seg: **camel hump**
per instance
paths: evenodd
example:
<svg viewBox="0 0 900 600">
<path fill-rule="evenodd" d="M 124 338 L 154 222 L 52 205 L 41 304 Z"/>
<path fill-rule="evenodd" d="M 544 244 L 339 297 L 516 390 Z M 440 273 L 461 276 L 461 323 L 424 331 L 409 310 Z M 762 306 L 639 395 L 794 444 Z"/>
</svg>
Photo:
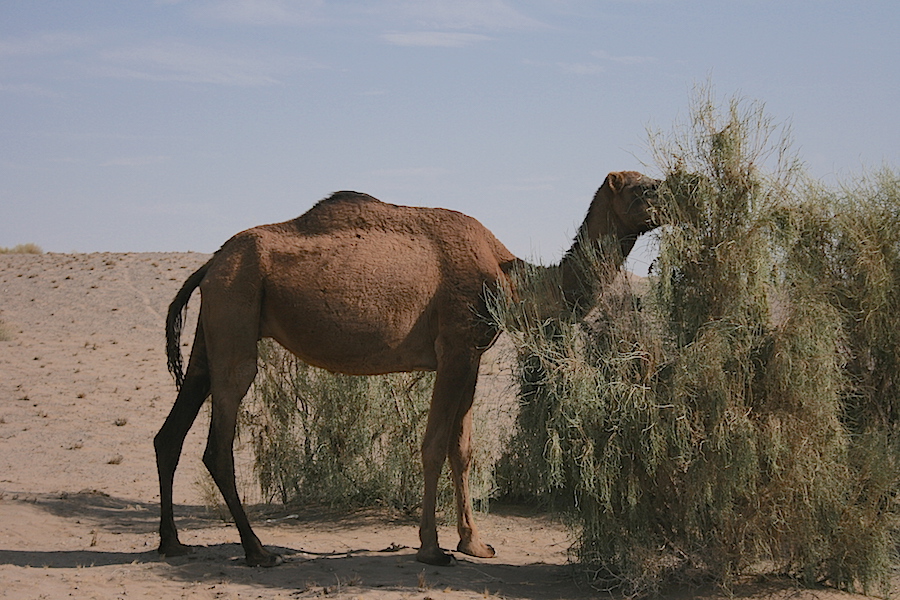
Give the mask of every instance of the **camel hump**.
<svg viewBox="0 0 900 600">
<path fill-rule="evenodd" d="M 373 215 L 381 213 L 385 209 L 391 206 L 367 194 L 353 191 L 338 191 L 319 201 L 308 211 L 294 220 L 288 222 L 296 228 L 297 232 L 309 234 L 323 233 L 356 227 L 365 227 L 365 223 L 370 220 Z M 275 224 L 276 228 L 282 224 Z"/>
<path fill-rule="evenodd" d="M 368 203 L 372 202 L 379 203 L 383 202 L 367 194 L 349 190 L 335 192 L 328 197 L 318 202 L 316 206 L 325 207 L 338 204 L 353 204 Z"/>
<path fill-rule="evenodd" d="M 503 264 L 515 258 L 478 220 L 459 212 L 450 209 L 404 206 L 383 202 L 367 194 L 353 191 L 339 191 L 320 201 L 304 214 L 290 221 L 261 227 L 261 229 L 302 238 L 313 238 L 324 236 L 356 235 L 357 240 L 371 232 L 385 238 L 409 240 L 417 239 L 442 251 L 464 255 L 473 248 L 480 247 L 498 263 Z M 316 243 L 325 243 L 321 238 Z"/>
</svg>

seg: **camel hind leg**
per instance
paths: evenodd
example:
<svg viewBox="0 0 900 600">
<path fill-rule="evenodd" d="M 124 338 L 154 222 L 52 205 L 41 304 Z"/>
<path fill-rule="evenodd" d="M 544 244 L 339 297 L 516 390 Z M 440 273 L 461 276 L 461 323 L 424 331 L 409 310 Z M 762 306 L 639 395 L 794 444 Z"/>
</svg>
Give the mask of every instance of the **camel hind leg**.
<svg viewBox="0 0 900 600">
<path fill-rule="evenodd" d="M 276 554 L 264 548 L 252 529 L 236 488 L 233 446 L 240 404 L 257 374 L 257 349 L 255 336 L 248 336 L 242 340 L 230 339 L 221 347 L 227 348 L 226 353 L 213 354 L 216 358 L 212 362 L 212 413 L 206 449 L 203 456 L 203 461 L 218 487 L 227 505 L 239 531 L 247 562 L 251 566 L 274 566 L 281 563 L 281 558 Z"/>
<path fill-rule="evenodd" d="M 180 544 L 174 519 L 173 502 L 173 488 L 174 476 L 182 451 L 184 440 L 210 390 L 210 379 L 207 364 L 207 357 L 202 326 L 198 325 L 184 382 L 166 420 L 154 439 L 160 489 L 160 538 L 159 553 L 168 556 L 176 556 L 190 553 L 191 547 Z"/>
</svg>

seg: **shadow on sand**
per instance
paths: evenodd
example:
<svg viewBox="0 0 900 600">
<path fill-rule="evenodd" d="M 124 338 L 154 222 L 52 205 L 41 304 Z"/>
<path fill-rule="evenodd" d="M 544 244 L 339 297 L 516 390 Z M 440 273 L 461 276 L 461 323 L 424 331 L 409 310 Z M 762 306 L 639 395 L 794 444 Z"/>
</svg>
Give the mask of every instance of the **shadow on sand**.
<svg viewBox="0 0 900 600">
<path fill-rule="evenodd" d="M 429 591 L 458 591 L 512 598 L 530 598 L 535 599 L 597 597 L 597 592 L 576 582 L 572 567 L 543 564 L 511 565 L 496 561 L 477 561 L 460 558 L 454 567 L 432 567 L 416 562 L 414 548 L 393 547 L 382 550 L 361 548 L 347 550 L 339 554 L 314 554 L 298 548 L 268 546 L 283 556 L 284 564 L 268 569 L 246 567 L 240 544 L 213 544 L 208 546 L 197 546 L 191 555 L 172 558 L 160 557 L 154 549 L 132 552 L 113 552 L 88 549 L 63 551 L 0 550 L 0 564 L 25 567 L 65 569 L 154 564 L 153 571 L 160 577 L 178 581 L 219 583 L 228 582 L 296 593 L 361 595 L 370 590 L 422 593 Z M 72 494 L 32 496 L 24 501 L 46 512 L 109 533 L 149 535 L 154 545 L 158 515 L 158 505 L 115 498 L 95 490 Z M 382 511 L 362 511 L 348 515 L 325 509 L 306 510 L 297 518 L 272 527 L 296 527 L 313 521 L 332 530 L 348 530 L 388 521 L 413 524 L 409 516 L 386 514 Z M 179 526 L 183 531 L 216 527 L 223 523 L 201 506 L 181 506 L 177 508 Z M 273 507 L 254 507 L 257 519 L 279 516 Z"/>
<path fill-rule="evenodd" d="M 151 549 L 131 552 L 84 549 L 61 551 L 14 550 L 0 549 L 0 565 L 55 569 L 78 569 L 135 565 L 149 566 L 155 577 L 172 581 L 211 584 L 235 584 L 285 593 L 300 597 L 328 595 L 336 597 L 364 596 L 368 591 L 430 596 L 448 591 L 478 596 L 543 600 L 562 598 L 618 598 L 595 590 L 578 578 L 572 566 L 553 564 L 503 564 L 502 557 L 488 561 L 460 557 L 455 567 L 434 567 L 415 562 L 415 549 L 400 546 L 379 550 L 359 548 L 331 554 L 314 554 L 298 548 L 267 546 L 283 556 L 284 564 L 270 569 L 247 567 L 240 544 L 214 544 L 198 547 L 187 557 L 161 558 L 155 550 L 158 507 L 155 503 L 137 503 L 91 490 L 74 494 L 29 495 L 21 499 L 7 495 L 3 501 L 25 502 L 48 513 L 108 533 L 146 535 Z M 262 505 L 253 507 L 256 520 L 274 519 L 268 527 L 292 529 L 311 523 L 336 533 L 391 523 L 414 526 L 410 516 L 378 510 L 343 512 L 321 508 L 290 510 L 292 519 L 281 521 L 288 508 Z M 662 596 L 670 600 L 734 598 L 775 599 L 819 597 L 818 593 L 835 593 L 827 588 L 803 590 L 790 578 L 775 577 L 745 581 L 726 592 L 712 585 L 667 590 Z M 176 508 L 180 528 L 185 531 L 220 527 L 223 521 L 212 516 L 205 506 L 181 506 Z M 527 509 L 511 507 L 509 512 L 531 517 Z"/>
</svg>

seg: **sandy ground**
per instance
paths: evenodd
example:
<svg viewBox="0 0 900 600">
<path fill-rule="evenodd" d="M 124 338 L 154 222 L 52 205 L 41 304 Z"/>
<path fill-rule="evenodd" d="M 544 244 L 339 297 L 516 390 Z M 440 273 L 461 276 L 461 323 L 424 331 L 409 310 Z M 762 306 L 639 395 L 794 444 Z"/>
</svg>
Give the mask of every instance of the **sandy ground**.
<svg viewBox="0 0 900 600">
<path fill-rule="evenodd" d="M 485 538 L 497 548 L 499 556 L 489 561 L 465 557 L 453 568 L 428 567 L 414 561 L 418 525 L 409 517 L 376 510 L 351 512 L 252 505 L 250 515 L 263 542 L 286 555 L 285 564 L 269 570 L 244 566 L 236 530 L 207 508 L 200 459 L 204 442 L 205 411 L 189 436 L 176 480 L 175 498 L 182 541 L 200 546 L 192 556 L 162 561 L 156 552 L 158 496 L 152 441 L 174 398 L 174 387 L 165 367 L 163 326 L 166 307 L 183 280 L 209 257 L 200 253 L 90 254 L 0 255 L 0 326 L 8 341 L 0 341 L 0 598 L 298 598 L 317 597 L 394 599 L 528 598 L 541 599 L 598 597 L 597 591 L 577 582 L 567 561 L 568 533 L 556 520 L 521 509 L 500 509 L 479 519 Z M 736 597 L 845 600 L 857 597 L 826 589 L 801 591 L 779 581 L 733 589 Z M 503 389 L 497 364 L 486 364 L 480 398 Z M 718 597 L 714 589 L 673 592 L 670 598 Z M 445 528 L 440 535 L 445 546 L 456 546 L 455 532 Z"/>
</svg>

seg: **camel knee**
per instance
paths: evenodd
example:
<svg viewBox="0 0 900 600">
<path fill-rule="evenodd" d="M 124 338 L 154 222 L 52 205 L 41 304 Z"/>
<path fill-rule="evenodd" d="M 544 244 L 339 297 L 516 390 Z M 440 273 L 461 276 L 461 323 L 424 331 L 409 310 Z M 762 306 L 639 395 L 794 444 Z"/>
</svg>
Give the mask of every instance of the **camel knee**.
<svg viewBox="0 0 900 600">
<path fill-rule="evenodd" d="M 163 473 L 174 473 L 179 462 L 183 444 L 183 438 L 178 438 L 168 431 L 166 427 L 163 427 L 154 438 L 154 447 L 158 469 Z"/>
<path fill-rule="evenodd" d="M 202 462 L 207 469 L 207 470 L 211 475 L 215 476 L 216 468 L 216 463 L 215 459 L 208 446 L 207 447 L 202 457 Z"/>
<path fill-rule="evenodd" d="M 465 432 L 455 442 L 450 444 L 448 451 L 448 456 L 453 472 L 460 474 L 464 474 L 468 472 L 474 457 L 474 451 L 470 439 Z"/>
<path fill-rule="evenodd" d="M 216 482 L 219 483 L 219 475 L 223 467 L 227 468 L 227 465 L 223 465 L 224 461 L 219 457 L 219 453 L 215 447 L 208 444 L 202 458 L 203 463 Z"/>
<path fill-rule="evenodd" d="M 426 479 L 426 484 L 429 476 L 438 477 L 447 458 L 446 447 L 430 444 L 422 446 L 421 455 L 423 469 Z"/>
<path fill-rule="evenodd" d="M 177 457 L 173 460 L 174 453 L 169 442 L 168 436 L 163 435 L 163 431 L 160 431 L 154 438 L 154 446 L 158 468 L 164 471 L 173 470 L 177 463 Z"/>
<path fill-rule="evenodd" d="M 428 431 L 427 429 L 420 448 L 421 456 L 424 467 L 433 466 L 437 468 L 442 467 L 444 462 L 447 458 L 449 449 L 447 441 L 448 437 L 446 431 L 442 431 L 441 428 L 434 428 Z"/>
<path fill-rule="evenodd" d="M 228 467 L 228 457 L 224 456 L 225 449 L 222 447 L 215 434 L 211 432 L 207 439 L 207 443 L 202 458 L 203 463 L 218 484 L 219 478 L 219 474 L 222 469 Z"/>
<path fill-rule="evenodd" d="M 456 446 L 451 448 L 449 453 L 448 453 L 451 464 L 454 468 L 458 468 L 462 470 L 468 469 L 473 459 L 473 450 L 469 447 L 462 447 Z"/>
</svg>

